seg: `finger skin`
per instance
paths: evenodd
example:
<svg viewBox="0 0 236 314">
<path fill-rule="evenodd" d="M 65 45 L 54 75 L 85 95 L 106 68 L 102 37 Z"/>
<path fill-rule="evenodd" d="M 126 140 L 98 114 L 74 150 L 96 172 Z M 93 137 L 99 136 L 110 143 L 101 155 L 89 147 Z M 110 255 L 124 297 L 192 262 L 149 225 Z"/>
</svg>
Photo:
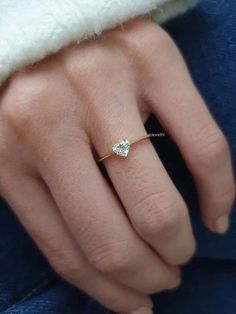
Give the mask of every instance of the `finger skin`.
<svg viewBox="0 0 236 314">
<path fill-rule="evenodd" d="M 4 116 L 7 123 L 17 134 L 16 139 L 23 145 L 19 152 L 24 152 L 23 156 L 30 152 L 30 164 L 27 160 L 26 165 L 31 164 L 32 168 L 36 168 L 48 186 L 66 223 L 87 259 L 93 267 L 126 285 L 146 293 L 153 293 L 170 287 L 179 275 L 179 269 L 167 266 L 136 233 L 130 223 L 118 199 L 100 172 L 92 154 L 88 135 L 84 131 L 89 123 L 88 119 L 96 120 L 101 90 L 96 88 L 91 90 L 96 81 L 89 81 L 88 74 L 83 78 L 82 86 L 78 87 L 75 83 L 71 84 L 72 77 L 67 80 L 64 70 L 58 69 L 54 63 L 49 73 L 38 72 L 36 68 L 32 75 L 20 76 L 15 80 L 3 102 Z M 97 96 L 96 111 L 91 108 L 91 95 Z M 104 61 L 107 67 L 108 57 Z M 110 114 L 115 108 L 110 107 Z M 103 50 L 98 53 L 103 56 Z M 84 60 L 80 55 L 82 65 Z M 99 64 L 103 61 L 99 58 Z M 119 96 L 121 90 L 117 91 Z M 88 90 L 84 90 L 85 85 Z M 96 54 L 93 58 L 96 60 Z"/>
<path fill-rule="evenodd" d="M 35 67 L 32 75 L 21 83 L 31 91 L 27 93 L 18 86 L 18 95 L 11 104 L 14 128 L 29 145 L 38 162 L 37 166 L 41 163 L 40 172 L 48 185 L 67 224 L 89 261 L 95 267 L 125 283 L 146 292 L 153 292 L 170 284 L 176 275 L 176 268 L 167 267 L 158 257 L 159 251 L 154 252 L 144 240 L 152 237 L 154 225 L 147 235 L 142 237 L 144 228 L 137 233 L 130 224 L 122 207 L 111 192 L 109 186 L 105 183 L 89 156 L 84 164 L 81 158 L 84 148 L 80 143 L 81 128 L 85 128 L 89 136 L 93 130 L 99 130 L 94 127 L 98 120 L 103 132 L 108 131 L 112 134 L 108 128 L 114 124 L 113 117 L 122 121 L 130 106 L 137 107 L 137 102 L 123 96 L 125 86 L 132 96 L 138 94 L 137 89 L 136 68 L 131 70 L 134 65 L 120 49 L 116 49 L 115 42 L 95 42 L 79 48 L 74 47 L 73 51 L 69 49 L 61 53 L 68 62 L 63 63 L 61 58 L 57 56 L 42 63 L 44 66 Z M 162 222 L 161 228 L 171 225 L 169 231 L 180 225 L 173 217 L 188 222 L 188 215 L 183 215 L 186 209 L 179 212 L 170 208 L 166 212 L 166 201 L 147 217 L 156 220 L 154 216 L 164 212 L 165 218 Z M 98 139 L 105 146 L 111 144 L 101 135 Z M 178 262 L 186 259 L 186 252 L 185 245 L 180 244 L 184 249 L 185 256 L 178 256 Z M 188 229 L 186 238 L 191 247 L 191 234 Z M 159 202 L 159 198 L 154 198 L 153 206 Z M 118 131 L 126 130 L 121 123 Z M 144 209 L 140 212 L 147 220 Z M 116 216 L 112 216 L 111 208 L 116 212 Z M 75 54 L 72 59 L 68 50 Z M 100 187 L 98 196 L 94 193 Z M 136 113 L 131 119 L 137 119 Z M 137 189 L 132 196 L 136 197 Z M 100 112 L 100 119 L 96 118 Z M 170 225 L 169 216 L 172 220 Z M 22 80 L 22 75 L 18 82 Z M 120 218 L 116 220 L 118 214 Z M 177 263 L 176 259 L 173 264 Z"/>
<path fill-rule="evenodd" d="M 137 108 L 141 102 L 146 104 L 141 113 L 154 113 L 178 145 L 194 177 L 198 189 L 203 218 L 209 229 L 222 233 L 228 228 L 227 218 L 235 193 L 235 189 L 228 145 L 222 133 L 210 115 L 197 91 L 194 87 L 184 64 L 176 48 L 165 32 L 150 22 L 139 21 L 127 26 L 126 32 L 112 31 L 100 41 L 85 43 L 73 51 L 68 49 L 46 60 L 25 75 L 20 75 L 17 95 L 12 98 L 9 120 L 18 140 L 25 145 L 18 152 L 23 160 L 27 154 L 25 143 L 30 144 L 33 169 L 36 163 L 57 204 L 67 229 L 72 232 L 76 243 L 68 251 L 81 244 L 79 255 L 65 274 L 59 266 L 58 272 L 79 286 L 94 290 L 91 294 L 103 298 L 103 288 L 98 293 L 96 284 L 91 288 L 90 270 L 84 274 L 77 265 L 88 265 L 95 271 L 103 278 L 111 278 L 143 292 L 156 292 L 172 284 L 176 278 L 177 268 L 167 266 L 158 256 L 174 265 L 187 261 L 194 251 L 194 242 L 186 206 L 165 171 L 149 140 L 134 149 L 128 160 L 110 159 L 105 163 L 121 203 L 116 198 L 100 173 L 88 149 L 78 140 L 81 128 L 86 129 L 87 134 L 92 136 L 92 142 L 100 156 L 108 151 L 118 139 L 129 136 L 135 138 L 144 135 L 145 130 L 142 123 Z M 21 207 L 22 196 L 29 197 L 30 187 L 25 191 L 21 185 L 12 190 L 16 177 L 14 173 L 6 197 L 19 214 L 20 218 L 41 246 L 49 252 L 58 250 L 50 233 L 45 241 L 40 231 L 34 236 L 37 227 L 29 218 L 29 223 L 21 219 L 29 210 L 24 211 Z M 51 263 L 55 258 L 66 262 L 67 253 L 54 254 Z M 103 302 L 115 308 L 113 295 Z M 19 198 L 15 199 L 10 191 L 21 191 Z M 105 281 L 104 286 L 109 290 L 113 281 Z M 68 61 L 66 71 L 61 56 Z M 1 145 L 9 140 L 1 135 Z M 41 241 L 48 244 L 52 238 L 52 246 L 41 245 Z M 12 90 L 12 79 L 6 88 Z M 85 264 L 81 263 L 81 255 L 85 258 Z M 16 159 L 17 154 L 13 154 L 9 159 Z M 73 276 L 76 268 L 79 277 Z M 71 63 L 71 51 L 75 58 Z M 4 160 L 0 149 L 0 161 Z M 87 153 L 82 160 L 82 151 Z M 119 308 L 122 313 L 128 309 Z M 4 92 L 3 102 L 7 103 Z M 133 301 L 137 301 L 135 292 Z M 31 196 L 37 194 L 35 189 Z M 20 87 L 27 86 L 26 90 Z"/>
<path fill-rule="evenodd" d="M 51 154 L 46 166 L 41 166 L 41 172 L 53 196 L 57 203 L 61 213 L 83 252 L 91 265 L 100 271 L 126 285 L 142 292 L 149 293 L 153 293 L 164 289 L 168 289 L 179 276 L 179 269 L 167 266 L 150 248 L 145 242 L 140 239 L 134 231 L 117 199 L 111 190 L 108 184 L 100 172 L 94 160 L 89 147 L 85 144 L 80 143 L 80 152 L 74 141 L 68 139 L 63 156 L 59 154 L 61 150 L 53 144 L 55 154 Z"/>
<path fill-rule="evenodd" d="M 77 244 L 70 234 L 64 222 L 59 213 L 58 209 L 50 195 L 50 194 L 43 182 L 33 177 L 22 175 L 13 176 L 9 175 L 4 181 L 5 182 L 3 194 L 7 201 L 13 208 L 15 213 L 19 219 L 58 274 L 66 280 L 81 289 L 92 297 L 111 310 L 119 312 L 130 312 L 142 306 L 152 307 L 151 299 L 146 295 L 124 286 L 108 278 L 92 267 L 86 260 Z"/>
<path fill-rule="evenodd" d="M 195 243 L 187 210 L 186 205 L 174 186 L 156 153 L 149 139 L 131 147 L 128 157 L 124 158 L 116 156 L 103 160 L 115 188 L 135 229 L 141 237 L 150 244 L 167 263 L 176 265 L 184 263 L 192 256 L 195 248 Z M 118 142 L 123 138 L 128 138 L 131 142 L 136 139 L 140 138 L 146 133 L 140 116 L 135 106 L 130 105 L 130 110 L 126 109 L 126 114 L 121 124 L 117 125 L 115 116 L 112 127 L 104 121 L 106 133 L 99 127 L 99 123 L 95 125 L 93 141 L 100 156 L 105 155 L 104 142 L 110 144 Z M 104 141 L 100 144 L 99 137 Z"/>
<path fill-rule="evenodd" d="M 220 233 L 224 233 L 229 227 L 228 217 L 231 210 L 233 201 L 235 197 L 235 185 L 233 176 L 232 165 L 229 147 L 225 137 L 208 110 L 202 98 L 193 83 L 182 58 L 173 42 L 166 36 L 166 42 L 172 52 L 169 57 L 160 53 L 158 59 L 148 69 L 144 86 L 146 96 L 146 100 L 149 104 L 150 111 L 155 114 L 157 118 L 168 133 L 177 144 L 194 178 L 199 194 L 199 201 L 203 219 L 207 227 L 212 231 Z M 222 216 L 223 221 L 221 224 L 217 223 Z M 163 67 L 168 61 L 171 64 Z"/>
<path fill-rule="evenodd" d="M 232 208 L 232 204 L 235 198 L 235 189 L 230 152 L 227 141 L 207 109 L 205 104 L 194 85 L 192 81 L 182 56 L 174 42 L 162 28 L 147 20 L 143 20 L 128 24 L 126 32 L 116 31 L 114 35 L 119 46 L 131 56 L 132 63 L 135 59 L 138 70 L 138 75 L 141 88 L 139 90 L 142 95 L 145 105 L 140 108 L 142 112 L 149 112 L 154 113 L 159 121 L 178 146 L 194 178 L 198 190 L 200 207 L 205 225 L 212 231 L 220 233 L 226 232 L 229 226 L 228 218 Z M 139 36 L 133 36 L 133 28 L 138 29 Z"/>
<path fill-rule="evenodd" d="M 150 244 L 162 258 L 166 262 L 175 265 L 185 263 L 192 256 L 195 249 L 195 244 L 187 211 L 186 206 L 167 174 L 160 161 L 150 144 L 142 154 L 142 148 L 146 143 L 136 148 L 141 151 L 136 158 L 129 158 L 125 161 L 126 166 L 122 167 L 117 158 L 117 165 L 107 165 L 115 159 L 109 160 L 105 163 L 114 186 L 134 227 L 141 238 Z M 138 103 L 136 87 L 132 76 L 128 70 L 129 63 L 125 68 L 127 61 L 118 54 L 114 63 L 114 53 L 105 58 L 99 49 L 97 59 L 99 56 L 99 66 L 96 62 L 95 70 L 100 73 L 100 64 L 106 63 L 109 67 L 106 71 L 106 76 L 102 75 L 98 81 L 93 74 L 92 78 L 84 69 L 82 64 L 77 71 L 85 75 L 82 83 L 75 74 L 73 65 L 66 65 L 78 96 L 83 95 L 82 101 L 89 112 L 86 127 L 86 131 L 91 139 L 91 143 L 100 157 L 111 151 L 111 145 L 128 136 L 130 140 L 135 139 L 145 134 L 145 130 L 137 109 Z M 85 181 L 87 186 L 91 186 L 93 182 L 100 182 L 101 178 L 95 177 L 96 169 L 94 169 L 89 182 Z M 150 193 L 156 196 L 145 203 L 142 208 L 135 210 L 136 206 L 147 198 Z M 72 156 L 68 159 L 67 163 L 74 159 L 78 160 L 79 153 L 71 152 Z M 132 280 L 140 280 L 139 288 L 146 282 L 138 276 Z M 98 187 L 93 183 L 94 187 L 89 189 L 94 192 Z M 125 274 L 124 280 L 129 282 L 129 277 Z M 142 265 L 136 265 L 137 269 L 142 269 Z M 82 167 L 90 169 L 91 165 Z M 104 199 L 111 198 L 104 195 Z M 110 235 L 110 228 L 106 233 Z M 80 51 L 82 59 L 84 54 Z M 166 233 L 161 231 L 169 229 Z M 70 146 L 74 146 L 73 140 Z M 161 239 L 163 232 L 165 237 Z M 159 192 L 164 190 L 164 194 Z M 91 255 L 91 251 L 86 253 Z M 103 207 L 108 206 L 104 203 Z M 112 227 L 110 223 L 108 228 Z M 104 93 L 104 85 L 106 88 Z"/>
</svg>

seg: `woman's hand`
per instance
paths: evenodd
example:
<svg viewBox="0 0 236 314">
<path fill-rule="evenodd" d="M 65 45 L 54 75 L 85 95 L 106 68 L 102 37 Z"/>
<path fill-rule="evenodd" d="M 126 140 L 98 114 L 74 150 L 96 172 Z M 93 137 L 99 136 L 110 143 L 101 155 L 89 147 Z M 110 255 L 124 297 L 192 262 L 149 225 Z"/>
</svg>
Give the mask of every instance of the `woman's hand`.
<svg viewBox="0 0 236 314">
<path fill-rule="evenodd" d="M 63 278 L 80 288 L 112 310 L 123 313 L 150 313 L 151 301 L 148 294 L 175 287 L 181 282 L 178 266 L 188 261 L 196 248 L 186 204 L 169 177 L 149 140 L 132 148 L 128 158 L 112 157 L 103 161 L 113 184 L 114 191 L 99 170 L 96 159 L 111 151 L 111 145 L 127 137 L 132 141 L 146 134 L 144 124 L 150 113 L 155 114 L 167 132 L 177 144 L 195 180 L 198 191 L 203 220 L 208 228 L 215 232 L 224 233 L 228 227 L 228 217 L 234 196 L 234 186 L 228 145 L 222 133 L 209 113 L 202 99 L 193 84 L 183 60 L 174 43 L 162 29 L 150 21 L 141 19 L 131 22 L 125 26 L 125 30 L 116 29 L 103 34 L 100 38 L 64 50 L 22 73 L 15 74 L 1 92 L 0 108 L 0 191 L 54 268 Z M 134 310 L 147 306 L 139 312 Z"/>
</svg>

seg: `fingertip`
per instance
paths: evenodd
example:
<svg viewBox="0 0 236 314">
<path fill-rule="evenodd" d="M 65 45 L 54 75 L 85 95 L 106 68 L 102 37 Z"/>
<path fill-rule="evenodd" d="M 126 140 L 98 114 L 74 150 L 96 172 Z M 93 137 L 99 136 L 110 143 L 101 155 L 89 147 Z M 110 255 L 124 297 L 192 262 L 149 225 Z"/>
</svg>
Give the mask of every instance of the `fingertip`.
<svg viewBox="0 0 236 314">
<path fill-rule="evenodd" d="M 215 219 L 207 220 L 205 223 L 208 229 L 213 232 L 216 233 L 223 235 L 224 234 L 228 231 L 230 227 L 230 223 L 229 214 L 225 214 Z"/>
<path fill-rule="evenodd" d="M 133 310 L 127 311 L 128 312 L 116 313 L 117 314 L 153 314 L 153 303 L 151 299 L 152 298 L 146 295 L 145 298 L 147 302 L 139 307 Z"/>
<path fill-rule="evenodd" d="M 182 279 L 183 278 L 179 277 L 173 282 L 172 283 L 168 288 L 167 290 L 176 290 L 180 286 L 182 282 Z"/>
<path fill-rule="evenodd" d="M 140 308 L 136 310 L 131 312 L 130 314 L 153 314 L 153 312 L 151 308 L 149 307 L 143 307 L 141 308 Z"/>
</svg>

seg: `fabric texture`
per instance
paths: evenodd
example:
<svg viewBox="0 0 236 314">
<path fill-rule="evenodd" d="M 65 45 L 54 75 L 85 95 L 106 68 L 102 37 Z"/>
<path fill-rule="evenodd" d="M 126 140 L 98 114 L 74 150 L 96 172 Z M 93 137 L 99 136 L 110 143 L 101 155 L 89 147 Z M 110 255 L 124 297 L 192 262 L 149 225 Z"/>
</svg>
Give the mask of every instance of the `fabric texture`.
<svg viewBox="0 0 236 314">
<path fill-rule="evenodd" d="M 197 0 L 88 0 L 23 0 L 1 0 L 0 5 L 0 85 L 7 79 L 10 74 L 42 59 L 48 55 L 54 53 L 73 42 L 78 42 L 116 26 L 134 17 L 145 14 L 156 8 L 158 10 L 154 17 L 162 22 L 182 12 L 194 4 Z"/>
</svg>

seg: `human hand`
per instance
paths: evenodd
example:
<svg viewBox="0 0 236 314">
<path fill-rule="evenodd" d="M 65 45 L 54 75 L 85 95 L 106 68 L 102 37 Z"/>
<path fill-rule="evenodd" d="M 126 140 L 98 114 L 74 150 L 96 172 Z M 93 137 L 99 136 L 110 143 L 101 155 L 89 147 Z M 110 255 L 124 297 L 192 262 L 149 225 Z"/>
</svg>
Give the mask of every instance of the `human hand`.
<svg viewBox="0 0 236 314">
<path fill-rule="evenodd" d="M 173 42 L 164 31 L 149 20 L 137 20 L 127 24 L 124 31 L 117 29 L 104 33 L 101 37 L 64 50 L 29 69 L 24 73 L 15 74 L 3 89 L 0 102 L 0 191 L 58 274 L 96 299 L 105 306 L 117 312 L 143 314 L 150 313 L 151 301 L 148 294 L 175 287 L 181 282 L 178 266 L 188 261 L 194 252 L 195 242 L 186 205 L 170 179 L 149 140 L 132 149 L 128 158 L 109 157 L 104 163 L 113 184 L 114 191 L 99 170 L 96 159 L 110 151 L 112 145 L 127 136 L 131 141 L 145 135 L 144 123 L 151 113 L 155 114 L 167 132 L 177 144 L 195 180 L 198 191 L 203 220 L 208 228 L 219 233 L 225 232 L 228 226 L 228 216 L 234 196 L 234 186 L 228 145 L 221 131 L 217 126 L 192 82 L 181 55 Z M 148 308 L 138 312 L 134 310 L 142 307 Z"/>
</svg>

